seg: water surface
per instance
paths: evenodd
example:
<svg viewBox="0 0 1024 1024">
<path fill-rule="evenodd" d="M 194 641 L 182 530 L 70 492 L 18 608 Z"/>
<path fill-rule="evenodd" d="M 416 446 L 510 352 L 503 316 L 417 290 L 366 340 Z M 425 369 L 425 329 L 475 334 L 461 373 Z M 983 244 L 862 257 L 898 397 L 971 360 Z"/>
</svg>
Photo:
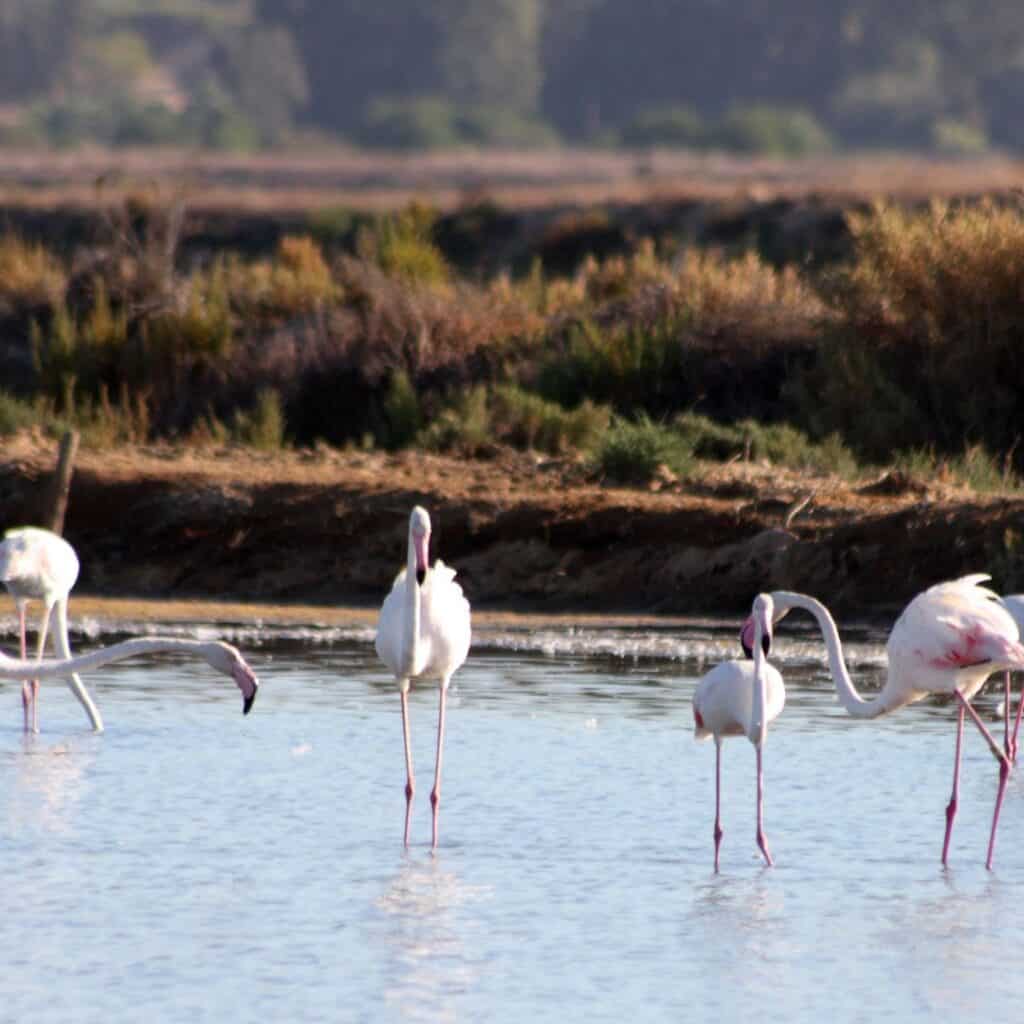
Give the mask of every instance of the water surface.
<svg viewBox="0 0 1024 1024">
<path fill-rule="evenodd" d="M 735 624 L 697 623 L 688 628 L 628 630 L 591 626 L 483 631 L 451 691 L 439 851 L 429 849 L 437 690 L 414 689 L 411 714 L 418 782 L 411 849 L 402 849 L 404 768 L 398 696 L 373 655 L 370 630 L 239 627 L 233 633 L 264 681 L 254 712 L 243 719 L 237 689 L 203 665 L 167 658 L 125 662 L 87 677 L 108 727 L 96 737 L 66 687 L 42 684 L 39 736 L 23 737 L 17 684 L 0 681 L 0 811 L 5 879 L 0 931 L 6 966 L 0 977 L 0 1017 L 14 1021 L 188 1020 L 193 1021 L 591 1021 L 713 1019 L 868 1021 L 1015 1019 L 1023 988 L 1005 955 L 1024 939 L 1017 909 L 1024 896 L 1024 786 L 1011 778 L 994 873 L 983 867 L 997 769 L 979 738 L 968 732 L 951 869 L 938 864 L 953 752 L 953 709 L 930 701 L 876 722 L 853 722 L 836 704 L 813 633 L 779 633 L 773 659 L 785 674 L 789 700 L 766 745 L 766 824 L 777 867 L 763 868 L 754 841 L 754 756 L 745 739 L 725 745 L 722 873 L 712 874 L 713 744 L 693 742 L 690 698 L 698 675 L 734 652 Z M 879 636 L 854 633 L 850 662 L 870 685 L 882 678 Z M 89 623 L 78 649 L 113 638 Z M 993 718 L 996 694 L 978 699 L 985 717 Z"/>
</svg>

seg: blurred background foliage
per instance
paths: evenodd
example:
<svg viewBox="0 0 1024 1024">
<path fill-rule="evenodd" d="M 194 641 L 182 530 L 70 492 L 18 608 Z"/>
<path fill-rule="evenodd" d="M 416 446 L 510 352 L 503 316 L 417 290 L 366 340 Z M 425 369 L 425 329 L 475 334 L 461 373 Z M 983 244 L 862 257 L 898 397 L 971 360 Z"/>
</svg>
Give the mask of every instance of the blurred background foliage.
<svg viewBox="0 0 1024 1024">
<path fill-rule="evenodd" d="M 186 144 L 245 150 L 319 138 L 373 147 L 417 148 L 459 145 L 668 145 L 782 155 L 811 154 L 831 148 L 891 148 L 960 153 L 1024 149 L 1024 123 L 1017 112 L 1024 87 L 1024 21 L 1016 0 L 840 0 L 826 5 L 802 0 L 677 0 L 439 0 L 431 4 L 400 0 L 0 0 L 0 143 Z"/>
</svg>

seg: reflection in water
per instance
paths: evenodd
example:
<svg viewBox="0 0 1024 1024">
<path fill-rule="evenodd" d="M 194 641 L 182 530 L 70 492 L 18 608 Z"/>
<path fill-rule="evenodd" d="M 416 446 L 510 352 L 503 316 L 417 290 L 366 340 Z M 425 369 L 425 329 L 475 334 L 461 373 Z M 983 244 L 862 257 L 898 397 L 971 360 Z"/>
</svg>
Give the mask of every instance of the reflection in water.
<svg viewBox="0 0 1024 1024">
<path fill-rule="evenodd" d="M 381 915 L 375 922 L 388 951 L 384 993 L 386 1001 L 402 1019 L 440 1021 L 457 1020 L 453 998 L 469 990 L 479 975 L 479 967 L 472 955 L 474 925 L 464 912 L 464 906 L 491 898 L 490 888 L 468 886 L 444 864 L 443 855 L 423 859 L 408 853 L 403 856 L 399 869 L 375 904 Z"/>
<path fill-rule="evenodd" d="M 8 826 L 12 832 L 29 825 L 59 834 L 73 831 L 74 811 L 88 790 L 83 778 L 85 771 L 97 755 L 94 748 L 75 748 L 67 741 L 51 744 L 37 735 L 22 736 L 22 749 L 9 755 L 14 767 L 14 781 L 8 788 Z"/>
</svg>

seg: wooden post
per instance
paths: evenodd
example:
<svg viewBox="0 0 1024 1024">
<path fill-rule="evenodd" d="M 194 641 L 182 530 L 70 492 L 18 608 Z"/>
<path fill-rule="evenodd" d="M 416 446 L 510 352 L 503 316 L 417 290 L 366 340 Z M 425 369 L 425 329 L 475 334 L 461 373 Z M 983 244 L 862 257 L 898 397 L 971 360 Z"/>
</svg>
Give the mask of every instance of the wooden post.
<svg viewBox="0 0 1024 1024">
<path fill-rule="evenodd" d="M 55 534 L 62 534 L 68 500 L 74 461 L 79 441 L 79 433 L 74 429 L 66 431 L 61 440 L 58 461 L 53 480 L 50 506 L 52 510 L 50 528 Z"/>
</svg>

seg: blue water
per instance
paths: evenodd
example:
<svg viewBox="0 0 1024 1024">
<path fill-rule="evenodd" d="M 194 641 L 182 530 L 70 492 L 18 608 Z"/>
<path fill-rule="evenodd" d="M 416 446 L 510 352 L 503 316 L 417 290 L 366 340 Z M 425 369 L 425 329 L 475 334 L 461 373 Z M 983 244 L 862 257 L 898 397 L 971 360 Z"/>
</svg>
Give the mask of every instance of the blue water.
<svg viewBox="0 0 1024 1024">
<path fill-rule="evenodd" d="M 722 874 L 712 874 L 713 744 L 693 742 L 689 700 L 698 675 L 733 650 L 734 630 L 486 630 L 456 680 L 450 699 L 439 851 L 429 849 L 437 690 L 415 690 L 410 707 L 418 782 L 411 849 L 402 849 L 404 765 L 398 697 L 362 631 L 317 636 L 240 631 L 263 685 L 252 715 L 243 719 L 237 689 L 203 665 L 155 658 L 120 664 L 89 677 L 108 729 L 95 737 L 66 687 L 42 684 L 39 736 L 23 737 L 18 686 L 0 681 L 0 818 L 5 881 L 0 916 L 0 1019 L 15 1021 L 592 1021 L 710 1019 L 881 1021 L 1017 1019 L 1024 988 L 1009 957 L 1024 940 L 1024 785 L 1011 778 L 993 873 L 982 866 L 998 770 L 979 738 L 968 732 L 950 870 L 938 864 L 953 755 L 953 710 L 929 701 L 877 722 L 854 722 L 836 705 L 820 655 L 808 636 L 777 635 L 774 659 L 787 677 L 788 707 L 771 728 L 766 749 L 766 827 L 777 867 L 763 868 L 754 840 L 754 756 L 745 739 L 724 747 Z M 865 635 L 850 648 L 856 672 L 877 685 L 882 655 L 877 636 Z M 996 694 L 977 703 L 994 724 Z"/>
</svg>

